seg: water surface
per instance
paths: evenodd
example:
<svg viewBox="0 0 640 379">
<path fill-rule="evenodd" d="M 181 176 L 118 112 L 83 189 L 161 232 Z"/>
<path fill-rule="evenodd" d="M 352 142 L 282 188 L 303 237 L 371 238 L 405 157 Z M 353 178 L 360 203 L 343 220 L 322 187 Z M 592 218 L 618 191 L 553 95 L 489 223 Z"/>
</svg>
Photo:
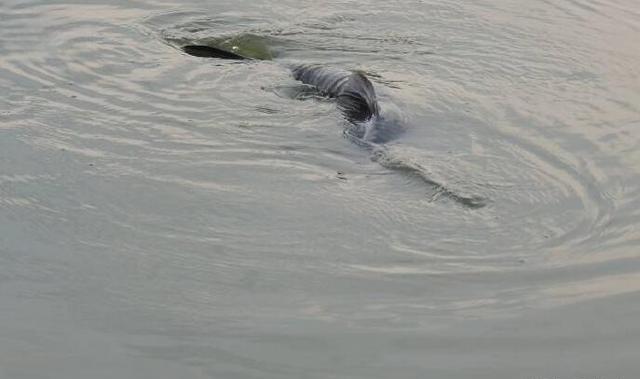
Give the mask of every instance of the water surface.
<svg viewBox="0 0 640 379">
<path fill-rule="evenodd" d="M 639 372 L 640 246 L 640 7 L 635 0 L 517 1 L 237 1 L 231 2 L 151 0 L 89 1 L 4 0 L 0 8 L 0 378 L 598 378 L 635 378 Z M 296 100 L 283 94 L 297 85 L 286 66 L 292 63 L 317 63 L 367 72 L 377 88 L 383 112 L 398 119 L 405 131 L 387 144 L 383 160 L 343 136 L 344 123 L 333 103 L 319 99 Z M 177 45 L 230 40 L 274 59 L 241 63 L 194 58 L 179 51 Z M 466 207 L 424 181 L 425 177 L 461 194 L 487 199 L 483 208 Z"/>
</svg>

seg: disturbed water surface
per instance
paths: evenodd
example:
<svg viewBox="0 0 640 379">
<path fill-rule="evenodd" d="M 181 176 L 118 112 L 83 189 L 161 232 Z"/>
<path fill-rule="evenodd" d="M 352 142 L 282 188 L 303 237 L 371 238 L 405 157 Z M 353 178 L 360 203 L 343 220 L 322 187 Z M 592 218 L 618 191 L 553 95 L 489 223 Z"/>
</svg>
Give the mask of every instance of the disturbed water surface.
<svg viewBox="0 0 640 379">
<path fill-rule="evenodd" d="M 0 8 L 0 378 L 604 378 L 636 378 L 640 370 L 640 122 L 640 6 L 636 0 L 516 1 L 222 1 L 123 0 L 78 2 L 33 0 L 2 0 Z M 379 156 L 343 137 L 344 122 L 332 102 L 320 99 L 293 99 L 289 95 L 297 85 L 286 66 L 293 63 L 319 63 L 367 72 L 377 88 L 383 113 L 396 119 L 403 129 Z M 175 48 L 181 44 L 228 41 L 270 60 L 241 63 L 191 57 Z M 436 181 L 456 193 L 485 199 L 482 207 L 470 207 L 427 182 Z"/>
</svg>

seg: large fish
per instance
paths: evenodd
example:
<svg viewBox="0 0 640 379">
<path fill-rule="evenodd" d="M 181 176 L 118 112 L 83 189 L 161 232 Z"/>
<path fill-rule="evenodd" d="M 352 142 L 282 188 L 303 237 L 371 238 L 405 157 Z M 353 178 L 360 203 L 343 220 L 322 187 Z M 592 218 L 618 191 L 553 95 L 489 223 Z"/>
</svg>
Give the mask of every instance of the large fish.
<svg viewBox="0 0 640 379">
<path fill-rule="evenodd" d="M 348 121 L 355 123 L 365 122 L 378 117 L 379 109 L 373 84 L 363 73 L 334 69 L 319 65 L 298 65 L 292 67 L 292 72 L 295 79 L 314 87 L 322 94 L 336 100 L 338 108 Z M 247 60 L 251 59 L 227 50 L 205 45 L 188 45 L 181 48 L 187 53 L 193 56 L 237 60 Z"/>
</svg>

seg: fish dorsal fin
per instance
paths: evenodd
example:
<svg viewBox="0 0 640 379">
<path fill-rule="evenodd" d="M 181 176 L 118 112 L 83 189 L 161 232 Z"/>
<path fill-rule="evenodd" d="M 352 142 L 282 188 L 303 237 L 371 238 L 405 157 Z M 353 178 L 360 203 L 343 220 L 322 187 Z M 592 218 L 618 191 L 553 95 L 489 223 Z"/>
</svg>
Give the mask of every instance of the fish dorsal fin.
<svg viewBox="0 0 640 379">
<path fill-rule="evenodd" d="M 236 60 L 244 60 L 251 59 L 226 50 L 215 47 L 204 45 L 188 45 L 181 48 L 186 53 L 193 56 L 199 57 L 210 58 L 214 58 Z"/>
</svg>

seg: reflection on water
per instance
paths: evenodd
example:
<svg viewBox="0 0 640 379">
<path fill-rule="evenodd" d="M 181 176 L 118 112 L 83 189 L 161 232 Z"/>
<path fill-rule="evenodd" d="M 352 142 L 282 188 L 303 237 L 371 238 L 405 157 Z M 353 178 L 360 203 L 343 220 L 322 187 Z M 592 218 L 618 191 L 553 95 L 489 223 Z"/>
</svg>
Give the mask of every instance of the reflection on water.
<svg viewBox="0 0 640 379">
<path fill-rule="evenodd" d="M 634 377 L 636 366 L 640 229 L 640 50 L 635 48 L 640 22 L 640 9 L 630 0 L 519 3 L 489 0 L 469 4 L 455 1 L 330 3 L 254 1 L 226 2 L 134 0 L 69 4 L 63 1 L 11 0 L 0 3 L 0 328 L 0 376 L 11 378 L 215 377 L 248 378 L 403 378 Z M 378 156 L 343 137 L 343 122 L 333 103 L 301 91 L 286 67 L 293 63 L 317 63 L 365 71 L 376 86 L 383 112 L 401 119 L 404 131 L 386 144 Z M 225 43 L 274 60 L 236 63 L 191 57 L 174 48 L 184 43 Z M 424 180 L 440 184 L 460 197 L 488 199 L 484 207 L 463 207 Z M 420 175 L 398 173 L 397 166 L 412 168 Z"/>
</svg>

